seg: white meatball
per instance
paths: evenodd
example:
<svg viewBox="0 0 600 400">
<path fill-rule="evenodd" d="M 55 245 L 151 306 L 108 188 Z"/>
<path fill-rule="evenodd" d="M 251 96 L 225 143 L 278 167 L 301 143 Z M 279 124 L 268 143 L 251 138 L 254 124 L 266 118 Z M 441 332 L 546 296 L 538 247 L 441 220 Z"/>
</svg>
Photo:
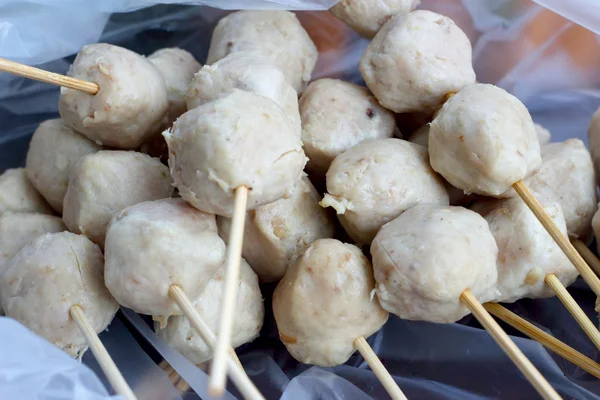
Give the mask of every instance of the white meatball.
<svg viewBox="0 0 600 400">
<path fill-rule="evenodd" d="M 25 168 L 17 168 L 4 171 L 0 176 L 0 214 L 8 211 L 17 212 L 23 212 L 49 214 L 54 214 L 51 208 L 47 203 L 42 196 L 38 193 L 29 180 Z"/>
<path fill-rule="evenodd" d="M 257 277 L 248 264 L 242 258 L 240 266 L 240 277 L 237 291 L 236 316 L 234 320 L 231 341 L 231 346 L 235 348 L 251 341 L 258 337 L 264 318 L 264 308 L 262 296 L 258 283 Z M 190 324 L 186 316 L 171 316 L 168 320 L 166 326 L 161 328 L 159 322 L 155 323 L 155 330 L 158 336 L 196 365 L 203 363 L 212 358 L 212 351 Z M 194 300 L 194 306 L 200 316 L 213 333 L 217 333 L 219 328 L 220 314 L 220 307 L 224 286 L 224 270 L 220 269 L 211 279 L 198 298 Z"/>
<path fill-rule="evenodd" d="M 98 333 L 104 330 L 112 320 L 118 308 L 118 304 L 112 297 L 104 285 L 103 274 L 103 256 L 100 248 L 84 236 L 64 232 L 44 234 L 25 246 L 14 255 L 0 274 L 0 301 L 6 315 L 17 320 L 42 337 L 75 357 L 80 358 L 88 347 L 87 341 L 69 314 L 70 307 L 74 305 L 80 306 L 93 330 Z"/>
<path fill-rule="evenodd" d="M 591 240 L 591 221 L 597 209 L 598 198 L 596 191 L 596 182 L 592 159 L 583 142 L 578 139 L 570 139 L 564 142 L 551 143 L 542 148 L 542 165 L 537 173 L 525 181 L 526 185 L 533 191 L 544 197 L 558 200 L 565 216 L 569 236 L 585 241 Z"/>
<path fill-rule="evenodd" d="M 168 316 L 180 313 L 178 306 L 168 295 L 168 290 L 171 284 L 178 284 L 190 299 L 194 299 L 198 297 L 224 261 L 225 245 L 218 235 L 215 216 L 198 211 L 181 199 L 165 199 L 141 203 L 124 209 L 112 219 L 107 231 L 105 249 L 106 262 L 105 271 L 105 283 L 112 294 L 120 304 L 139 313 L 160 316 Z"/>
<path fill-rule="evenodd" d="M 300 113 L 302 120 L 302 139 L 304 150 L 308 158 L 307 171 L 318 176 L 324 176 L 335 157 L 352 147 L 368 139 L 380 139 L 393 137 L 396 124 L 393 113 L 383 108 L 366 88 L 351 83 L 333 79 L 320 79 L 311 83 L 303 94 L 300 100 Z"/>
<path fill-rule="evenodd" d="M 270 99 L 253 93 L 234 89 L 230 94 L 187 112 L 178 119 L 171 130 L 163 133 L 169 146 L 169 164 L 172 177 L 182 197 L 195 207 L 203 211 L 230 217 L 233 211 L 234 191 L 238 186 L 249 187 L 248 209 L 252 209 L 290 195 L 304 167 L 306 160 L 300 141 L 289 119 L 280 107 Z"/>
<path fill-rule="evenodd" d="M 373 294 L 374 283 L 372 265 L 357 247 L 332 239 L 321 239 L 314 241 L 295 264 L 291 265 L 273 294 L 273 310 L 280 338 L 292 356 L 302 363 L 323 366 L 333 366 L 345 363 L 355 351 L 354 340 L 361 336 L 368 337 L 378 331 L 388 319 L 388 313 L 381 308 L 377 298 Z"/>
<path fill-rule="evenodd" d="M 551 139 L 551 135 L 550 131 L 545 128 L 541 125 L 534 122 L 534 126 L 540 147 L 550 143 Z"/>
<path fill-rule="evenodd" d="M 455 322 L 470 312 L 461 302 L 460 297 L 464 290 L 469 289 L 482 304 L 496 297 L 495 285 L 497 278 L 496 260 L 498 248 L 486 221 L 475 212 L 459 207 L 446 207 L 428 204 L 413 207 L 391 222 L 383 226 L 371 245 L 377 294 L 384 309 L 404 319 L 444 323 Z"/>
<path fill-rule="evenodd" d="M 600 107 L 593 115 L 587 132 L 588 138 L 588 142 L 590 151 L 594 166 L 597 181 L 597 184 L 600 183 Z"/>
<path fill-rule="evenodd" d="M 250 264 L 262 282 L 271 282 L 281 279 L 290 264 L 305 251 L 308 246 L 317 239 L 333 237 L 335 227 L 326 210 L 318 205 L 321 197 L 308 179 L 303 177 L 295 189 L 293 195 L 288 199 L 281 199 L 248 212 L 246 216 L 242 254 Z M 217 221 L 221 236 L 227 243 L 231 227 L 231 219 L 218 216 Z"/>
<path fill-rule="evenodd" d="M 427 152 L 424 147 L 399 139 L 382 139 L 364 142 L 350 149 L 336 158 L 327 173 L 327 191 L 321 205 L 332 207 L 337 211 L 340 222 L 352 239 L 361 244 L 369 244 L 383 225 L 414 205 L 422 203 L 432 203 L 448 205 L 448 194 L 441 179 L 429 166 Z"/>
<path fill-rule="evenodd" d="M 45 233 L 55 233 L 67 230 L 61 218 L 56 216 L 34 213 L 20 213 L 6 212 L 0 215 L 0 271 L 12 256 L 29 242 Z"/>
<path fill-rule="evenodd" d="M 63 124 L 62 120 L 58 119 L 43 121 L 34 133 L 29 145 L 26 162 L 26 169 L 27 175 L 32 184 L 48 202 L 55 211 L 62 213 L 63 207 L 63 200 L 67 189 L 70 170 L 73 166 L 82 156 L 99 151 L 101 147 L 92 141 Z"/>
<path fill-rule="evenodd" d="M 367 85 L 383 106 L 396 112 L 431 111 L 436 109 L 444 102 L 445 96 L 475 82 L 475 75 L 472 65 L 472 50 L 469 40 L 463 31 L 449 18 L 429 11 L 418 10 L 405 15 L 399 15 L 387 21 L 368 46 L 360 61 L 360 70 Z"/>
<path fill-rule="evenodd" d="M 233 89 L 237 89 L 255 93 L 266 97 L 272 100 L 284 110 L 300 136 L 300 117 L 297 93 L 286 81 L 283 73 L 267 59 L 259 55 L 243 52 L 238 52 L 230 54 L 211 65 L 205 65 L 194 77 L 187 91 L 186 98 L 188 109 L 192 109 L 217 99 L 230 93 Z"/>
<path fill-rule="evenodd" d="M 72 169 L 69 179 L 68 188 L 64 199 L 63 220 L 71 232 L 82 233 L 99 245 L 103 246 L 107 226 L 110 220 L 116 213 L 129 206 L 145 201 L 166 198 L 170 197 L 173 191 L 172 182 L 167 168 L 158 160 L 141 153 L 124 151 L 100 151 L 100 152 L 83 156 Z"/>
<path fill-rule="evenodd" d="M 81 91 L 62 87 L 59 103 L 60 114 L 65 124 L 99 144 L 124 149 L 135 149 L 160 129 L 168 109 L 167 92 L 163 78 L 157 68 L 145 58 L 129 50 L 113 45 L 100 43 L 84 46 L 67 73 L 68 76 L 96 83 L 100 89 L 94 96 Z"/>
<path fill-rule="evenodd" d="M 526 107 L 515 97 L 498 87 L 486 84 L 474 84 L 460 91 L 446 102 L 430 125 L 429 142 L 430 165 L 454 186 L 467 192 L 496 197 L 506 196 L 505 192 L 511 190 L 511 186 L 518 181 L 526 178 L 536 172 L 541 164 L 540 148 L 532 119 Z"/>
<path fill-rule="evenodd" d="M 286 80 L 298 93 L 302 92 L 310 80 L 312 72 L 315 66 L 318 54 L 316 47 L 298 20 L 294 13 L 286 11 L 239 11 L 222 18 L 214 29 L 207 58 L 207 64 L 211 64 L 234 52 L 243 51 L 261 55 L 268 59 L 285 74 Z"/>
<path fill-rule="evenodd" d="M 498 246 L 498 257 L 497 262 L 498 274 L 497 289 L 499 293 L 495 301 L 500 302 L 513 302 L 522 298 L 538 298 L 554 296 L 554 292 L 545 284 L 545 276 L 549 274 L 555 274 L 565 286 L 571 285 L 578 275 L 577 271 L 525 203 L 519 198 L 475 202 L 471 208 L 482 215 L 487 221 Z M 544 209 L 563 234 L 567 235 L 565 218 L 558 202 L 551 200 L 540 199 Z"/>
<path fill-rule="evenodd" d="M 168 97 L 168 118 L 169 124 L 173 122 L 187 110 L 185 95 L 195 73 L 200 70 L 201 64 L 188 52 L 179 48 L 165 48 L 156 51 L 148 56 L 148 60 L 157 67 L 164 79 Z"/>
<path fill-rule="evenodd" d="M 420 4 L 420 0 L 383 0 L 379 1 L 359 0 L 342 0 L 329 9 L 331 13 L 361 35 L 368 38 L 373 38 L 387 20 L 396 15 L 404 15 L 412 11 Z"/>
</svg>

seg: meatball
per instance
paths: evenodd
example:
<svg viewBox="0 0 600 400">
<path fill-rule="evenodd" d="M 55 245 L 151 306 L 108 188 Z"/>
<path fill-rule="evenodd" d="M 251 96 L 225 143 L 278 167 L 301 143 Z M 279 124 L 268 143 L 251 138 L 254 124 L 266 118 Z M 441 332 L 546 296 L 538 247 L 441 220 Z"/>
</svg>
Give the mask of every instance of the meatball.
<svg viewBox="0 0 600 400">
<path fill-rule="evenodd" d="M 258 337 L 264 318 L 264 308 L 262 296 L 256 275 L 248 264 L 242 258 L 240 266 L 240 278 L 237 295 L 236 317 L 233 326 L 231 342 L 231 346 L 235 348 L 251 341 Z M 194 364 L 198 365 L 211 359 L 213 352 L 190 324 L 187 318 L 183 316 L 170 316 L 165 327 L 161 328 L 159 323 L 155 323 L 155 330 L 158 336 L 183 355 Z M 198 298 L 193 301 L 195 309 L 215 335 L 219 328 L 220 312 L 220 307 L 224 286 L 224 272 L 222 268 L 212 277 Z"/>
<path fill-rule="evenodd" d="M 405 15 L 399 15 L 388 20 L 368 46 L 360 61 L 359 67 L 366 84 L 383 106 L 398 113 L 421 111 L 434 111 L 443 103 L 447 94 L 458 91 L 475 82 L 475 75 L 472 65 L 472 50 L 469 40 L 463 31 L 449 18 L 429 11 L 417 10 Z"/>
<path fill-rule="evenodd" d="M 266 97 L 272 100 L 284 110 L 294 126 L 299 136 L 301 129 L 297 93 L 286 81 L 283 73 L 267 59 L 259 55 L 243 52 L 237 52 L 228 55 L 211 65 L 204 66 L 194 77 L 187 91 L 186 98 L 188 109 L 192 109 L 217 99 L 225 95 L 230 94 L 233 89 L 237 89 L 255 93 Z"/>
<path fill-rule="evenodd" d="M 276 281 L 282 278 L 289 265 L 299 256 L 303 253 L 310 244 L 317 239 L 333 237 L 335 227 L 326 210 L 318 205 L 321 197 L 308 179 L 303 176 L 290 199 L 281 199 L 248 212 L 246 216 L 242 253 L 257 274 L 260 280 L 264 282 Z M 217 221 L 221 236 L 227 243 L 231 227 L 231 219 L 218 216 Z"/>
<path fill-rule="evenodd" d="M 106 258 L 105 281 L 107 287 L 120 304 L 139 313 L 165 317 L 180 313 L 177 304 L 169 298 L 168 291 L 171 284 L 178 284 L 189 298 L 194 299 L 198 297 L 224 261 L 225 244 L 218 235 L 215 216 L 198 211 L 179 198 L 144 202 L 124 209 L 111 220 L 106 235 L 105 254 Z"/>
<path fill-rule="evenodd" d="M 591 241 L 591 221 L 597 209 L 598 198 L 596 191 L 595 174 L 592 159 L 590 154 L 582 141 L 578 139 L 570 139 L 564 142 L 552 143 L 545 146 L 541 149 L 542 159 L 542 165 L 537 173 L 525 181 L 526 185 L 533 191 L 544 197 L 558 200 L 563 211 L 569 236 L 580 239 L 585 242 Z"/>
<path fill-rule="evenodd" d="M 253 93 L 234 89 L 229 95 L 188 111 L 178 119 L 171 130 L 164 133 L 169 147 L 169 164 L 172 176 L 182 198 L 200 210 L 228 217 L 232 215 L 235 189 L 241 185 L 249 188 L 248 209 L 253 209 L 259 206 L 290 196 L 303 170 L 306 160 L 301 144 L 289 119 L 280 107 L 270 99 Z"/>
<path fill-rule="evenodd" d="M 383 308 L 403 319 L 445 323 L 455 322 L 470 312 L 460 301 L 461 293 L 468 288 L 481 303 L 497 298 L 495 286 L 497 279 L 496 261 L 498 253 L 497 245 L 486 221 L 475 212 L 459 207 L 451 207 L 428 204 L 415 206 L 381 228 L 371 246 L 377 295 Z"/>
<path fill-rule="evenodd" d="M 62 87 L 59 102 L 59 112 L 65 124 L 99 144 L 122 149 L 135 149 L 160 129 L 168 110 L 167 90 L 162 76 L 157 68 L 144 57 L 124 48 L 104 43 L 85 45 L 66 74 L 71 77 L 94 82 L 99 85 L 99 91 L 94 95 L 68 88 Z"/>
<path fill-rule="evenodd" d="M 345 363 L 355 351 L 354 340 L 361 336 L 368 337 L 379 330 L 388 319 L 388 313 L 381 308 L 377 298 L 373 294 L 374 283 L 372 265 L 357 247 L 332 239 L 319 239 L 312 243 L 303 255 L 289 268 L 273 294 L 273 310 L 280 338 L 294 358 L 303 363 L 327 367 Z"/>
<path fill-rule="evenodd" d="M 597 181 L 596 179 L 597 184 L 600 184 L 600 108 L 593 114 L 587 134 L 590 152 L 592 157 Z"/>
<path fill-rule="evenodd" d="M 310 80 L 318 55 L 317 48 L 298 20 L 295 14 L 287 11 L 239 11 L 222 18 L 214 29 L 207 58 L 207 64 L 212 64 L 229 54 L 240 51 L 248 52 L 264 56 L 283 72 L 287 81 L 298 93 L 302 92 Z"/>
<path fill-rule="evenodd" d="M 83 156 L 72 169 L 69 179 L 68 189 L 64 199 L 63 220 L 71 232 L 82 233 L 99 245 L 103 246 L 107 226 L 110 220 L 116 213 L 129 206 L 145 201 L 170 197 L 173 191 L 172 182 L 167 168 L 158 160 L 141 153 L 124 151 L 100 151 L 100 152 Z"/>
<path fill-rule="evenodd" d="M 29 145 L 26 162 L 26 169 L 27 175 L 32 184 L 47 201 L 55 211 L 62 213 L 63 207 L 63 200 L 67 189 L 70 170 L 77 161 L 85 155 L 98 152 L 102 148 L 92 141 L 68 127 L 59 119 L 43 121 L 34 133 Z"/>
<path fill-rule="evenodd" d="M 188 52 L 179 48 L 166 48 L 155 51 L 148 58 L 157 68 L 163 77 L 167 92 L 168 100 L 168 111 L 167 116 L 169 125 L 187 110 L 185 95 L 195 73 L 200 70 L 201 64 Z"/>
<path fill-rule="evenodd" d="M 420 0 L 384 0 L 375 2 L 367 0 L 342 0 L 329 9 L 331 13 L 361 35 L 367 38 L 373 38 L 386 21 L 392 17 L 398 15 L 404 15 L 412 11 L 420 4 Z"/>
<path fill-rule="evenodd" d="M 368 139 L 381 139 L 393 137 L 395 128 L 395 119 L 393 113 L 382 107 L 367 89 L 351 83 L 333 79 L 320 79 L 311 83 L 303 94 L 300 100 L 300 113 L 302 120 L 302 139 L 304 150 L 309 160 L 307 167 L 308 173 L 324 176 L 334 158 L 350 148 Z"/>
<path fill-rule="evenodd" d="M 6 211 L 31 213 L 54 214 L 51 208 L 47 203 L 42 196 L 38 193 L 29 180 L 25 168 L 17 168 L 4 171 L 0 176 L 0 215 Z"/>
<path fill-rule="evenodd" d="M 328 192 L 320 204 L 324 207 L 332 207 L 337 211 L 339 220 L 351 238 L 359 244 L 370 244 L 380 227 L 414 205 L 422 203 L 433 203 L 447 205 L 449 201 L 447 192 L 441 179 L 429 166 L 427 151 L 424 147 L 399 139 L 382 139 L 364 142 L 350 149 L 336 158 L 331 165 L 326 177 Z"/>
<path fill-rule="evenodd" d="M 46 233 L 55 233 L 67 230 L 61 218 L 56 216 L 34 213 L 20 213 L 6 212 L 0 215 L 0 271 L 12 256 L 20 250 L 24 246 L 34 239 Z"/>
<path fill-rule="evenodd" d="M 471 208 L 482 215 L 487 221 L 498 246 L 498 257 L 497 262 L 498 274 L 497 289 L 499 293 L 495 301 L 500 302 L 513 302 L 522 298 L 538 298 L 554 296 L 554 292 L 545 284 L 545 276 L 549 274 L 555 274 L 565 287 L 573 283 L 578 275 L 577 271 L 525 203 L 519 198 L 479 201 L 473 204 Z M 565 218 L 559 203 L 553 200 L 542 200 L 542 204 L 546 212 L 566 237 L 567 233 Z"/>
<path fill-rule="evenodd" d="M 513 184 L 537 172 L 541 164 L 540 148 L 532 119 L 526 107 L 515 97 L 498 87 L 486 84 L 474 84 L 460 91 L 446 102 L 430 125 L 429 140 L 429 153 L 432 168 L 438 172 L 454 186 L 467 192 L 496 197 L 506 197 Z"/>
<path fill-rule="evenodd" d="M 74 357 L 80 358 L 87 349 L 87 341 L 70 315 L 68 310 L 74 305 L 78 305 L 84 310 L 86 318 L 94 331 L 98 333 L 104 330 L 112 320 L 118 308 L 118 304 L 112 297 L 104 285 L 103 272 L 103 256 L 99 247 L 84 236 L 66 232 L 44 234 L 26 245 L 12 257 L 0 274 L 0 301 L 6 315 L 17 320 L 36 333 Z"/>
</svg>

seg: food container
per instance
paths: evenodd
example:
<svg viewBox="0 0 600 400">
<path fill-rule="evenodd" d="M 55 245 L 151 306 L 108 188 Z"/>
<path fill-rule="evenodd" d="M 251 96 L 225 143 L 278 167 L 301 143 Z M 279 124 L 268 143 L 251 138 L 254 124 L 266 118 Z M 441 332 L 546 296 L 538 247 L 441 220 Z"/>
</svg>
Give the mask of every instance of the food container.
<svg viewBox="0 0 600 400">
<path fill-rule="evenodd" d="M 591 116 L 600 104 L 600 40 L 594 32 L 600 32 L 600 6 L 591 1 L 527 0 L 422 0 L 420 7 L 448 15 L 467 33 L 473 44 L 473 59 L 478 81 L 497 84 L 520 98 L 528 106 L 534 120 L 552 131 L 552 142 L 574 137 L 587 141 L 586 132 Z M 230 11 L 203 6 L 163 4 L 143 8 L 155 3 L 175 3 L 171 1 L 116 0 L 80 3 L 63 0 L 34 0 L 26 3 L 10 0 L 0 8 L 0 56 L 64 74 L 82 44 L 100 41 L 116 44 L 146 55 L 160 48 L 178 46 L 191 52 L 201 62 L 205 61 L 213 26 Z M 409 399 L 536 399 L 536 392 L 471 315 L 452 325 L 405 321 L 391 316 L 387 325 L 368 340 Z M 327 369 L 298 363 L 288 353 L 278 337 L 269 302 L 275 285 L 262 285 L 265 302 L 265 324 L 259 338 L 237 350 L 249 376 L 268 399 L 384 399 L 388 396 L 362 358 L 357 353 L 344 365 Z M 112 391 L 90 351 L 83 358 L 84 367 L 25 333 L 18 325 L 3 317 L 0 326 L 0 398 L 47 399 L 108 399 Z M 207 398 L 207 375 L 152 334 L 150 319 L 123 308 L 101 338 L 140 400 L 150 399 Z M 368 42 L 323 10 L 336 1 L 176 1 L 189 4 L 208 4 L 226 9 L 253 8 L 311 9 L 297 14 L 321 52 L 313 79 L 327 76 L 363 83 L 356 65 Z M 0 170 L 24 165 L 29 138 L 40 121 L 56 117 L 59 88 L 0 73 Z M 600 381 L 503 324 L 520 348 L 564 398 L 600 400 Z M 540 300 L 521 300 L 508 308 L 535 322 L 561 340 L 594 359 L 598 359 L 598 352 L 556 298 Z M 580 279 L 569 290 L 596 323 L 595 296 Z M 158 365 L 164 358 L 192 388 L 184 392 L 177 389 Z M 225 398 L 232 399 L 240 394 L 230 385 Z M 405 134 L 411 127 L 400 122 Z"/>
</svg>

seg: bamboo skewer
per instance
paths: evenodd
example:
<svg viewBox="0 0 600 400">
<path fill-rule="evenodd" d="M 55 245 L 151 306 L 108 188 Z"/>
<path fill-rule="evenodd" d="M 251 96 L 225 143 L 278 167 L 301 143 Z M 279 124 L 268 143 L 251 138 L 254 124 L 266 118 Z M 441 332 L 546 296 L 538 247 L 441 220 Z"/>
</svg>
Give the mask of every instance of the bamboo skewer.
<svg viewBox="0 0 600 400">
<path fill-rule="evenodd" d="M 83 309 L 78 305 L 74 305 L 69 308 L 69 313 L 88 342 L 91 350 L 105 375 L 117 394 L 122 396 L 127 400 L 136 400 L 136 397 L 131 389 L 125 380 L 96 333 L 85 316 Z"/>
<path fill-rule="evenodd" d="M 472 313 L 498 344 L 515 364 L 542 397 L 547 400 L 551 400 L 562 399 L 555 390 L 527 358 L 474 296 L 467 288 L 460 296 L 461 301 Z"/>
<path fill-rule="evenodd" d="M 390 396 L 394 400 L 408 400 L 404 394 L 385 367 L 383 365 L 366 340 L 363 335 L 354 340 L 354 345 L 363 357 L 382 384 Z"/>
<path fill-rule="evenodd" d="M 577 239 L 572 239 L 571 242 L 574 247 L 587 263 L 597 275 L 600 275 L 600 261 L 588 247 L 581 241 Z"/>
<path fill-rule="evenodd" d="M 89 94 L 94 95 L 100 90 L 99 86 L 95 83 L 70 77 L 60 74 L 54 73 L 5 59 L 0 57 L 0 71 L 11 73 L 16 75 L 35 80 L 59 86 L 81 91 Z"/>
<path fill-rule="evenodd" d="M 244 228 L 248 194 L 248 188 L 245 186 L 241 186 L 235 189 L 234 208 L 232 216 L 232 223 L 227 250 L 224 289 L 221 301 L 220 312 L 221 315 L 217 340 L 211 365 L 208 391 L 211 396 L 222 396 L 225 390 L 226 378 L 226 358 L 227 350 L 230 346 L 237 294 Z"/>
<path fill-rule="evenodd" d="M 169 295 L 177 303 L 181 310 L 189 320 L 191 324 L 198 332 L 209 347 L 214 351 L 216 347 L 216 338 L 214 334 L 210 329 L 198 315 L 193 306 L 179 285 L 171 285 L 169 288 Z M 233 361 L 238 358 L 233 356 L 226 349 L 225 354 L 225 358 L 230 376 L 232 380 L 245 399 L 250 400 L 264 400 L 264 398 L 240 366 L 239 361 Z"/>
<path fill-rule="evenodd" d="M 600 332 L 596 327 L 562 284 L 555 274 L 550 274 L 545 277 L 545 282 L 556 294 L 560 300 L 594 344 L 600 351 Z"/>
<path fill-rule="evenodd" d="M 532 194 L 522 181 L 517 181 L 513 186 L 513 188 L 531 210 L 564 253 L 597 296 L 600 296 L 600 280 L 597 275 L 593 272 L 570 242 L 560 231 L 546 213 L 542 206 Z"/>
<path fill-rule="evenodd" d="M 535 340 L 550 350 L 598 378 L 600 378 L 600 364 L 597 363 L 534 325 L 521 317 L 502 306 L 495 303 L 487 303 L 483 305 L 488 312 L 532 339 Z"/>
</svg>

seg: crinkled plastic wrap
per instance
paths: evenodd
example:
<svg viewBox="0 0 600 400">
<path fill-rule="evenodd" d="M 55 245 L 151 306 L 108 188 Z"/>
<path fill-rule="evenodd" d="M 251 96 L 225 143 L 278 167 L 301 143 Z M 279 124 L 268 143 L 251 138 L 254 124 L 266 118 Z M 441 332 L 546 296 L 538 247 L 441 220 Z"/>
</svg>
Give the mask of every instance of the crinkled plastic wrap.
<svg viewBox="0 0 600 400">
<path fill-rule="evenodd" d="M 449 15 L 465 31 L 473 43 L 475 68 L 480 82 L 496 83 L 525 101 L 534 118 L 552 131 L 553 142 L 576 136 L 586 141 L 586 131 L 592 114 L 600 103 L 600 42 L 595 34 L 559 15 L 527 0 L 422 0 L 421 7 Z M 440 325 L 391 319 L 369 342 L 410 399 L 537 399 L 535 391 L 485 331 L 470 316 L 455 324 Z M 267 318 L 261 335 L 255 342 L 242 346 L 238 352 L 247 372 L 267 398 L 298 399 L 378 399 L 389 398 L 360 355 L 354 355 L 344 366 L 321 368 L 300 364 L 291 358 L 280 341 L 273 319 L 270 300 L 274 285 L 262 286 Z M 201 62 L 205 60 L 213 26 L 227 11 L 204 7 L 162 5 L 130 13 L 112 15 L 100 40 L 120 45 L 147 55 L 160 47 L 178 46 L 188 50 Z M 57 116 L 58 88 L 0 73 L 0 169 L 23 165 L 29 137 L 40 121 Z M 361 83 L 357 63 L 368 42 L 352 32 L 327 12 L 298 12 L 299 18 L 321 51 L 314 77 L 335 77 Z M 565 399 L 600 399 L 600 381 L 506 326 L 520 347 Z M 598 352 L 557 299 L 520 300 L 510 308 L 590 357 L 599 361 Z M 197 393 L 186 393 L 184 399 L 206 398 L 207 375 L 157 338 L 151 331 L 151 320 L 124 309 L 123 315 L 141 336 L 140 342 L 169 361 Z M 147 388 L 144 393 L 158 393 L 159 383 L 167 377 L 155 366 L 144 365 L 149 359 L 140 356 L 128 364 L 125 375 L 137 391 Z M 568 2 L 537 0 L 593 29 L 599 28 L 593 17 L 586 17 L 575 7 L 588 2 L 583 0 Z M 593 311 L 595 297 L 586 285 L 578 280 L 570 290 L 576 299 L 597 323 L 597 316 Z M 80 44 L 74 47 L 70 39 L 63 42 L 65 54 L 70 54 L 89 39 L 102 21 L 81 19 Z M 141 351 L 135 342 L 111 343 L 111 354 L 124 354 L 118 363 L 131 356 L 129 350 Z M 118 3 L 127 9 L 151 2 L 110 0 L 85 4 L 103 10 Z M 72 56 L 43 65 L 48 69 L 64 73 L 72 60 Z M 0 56 L 12 57 L 4 52 L 7 30 L 0 21 Z M 5 369 L 3 353 L 15 347 L 2 340 L 0 344 L 0 374 Z M 140 393 L 140 398 L 175 398 L 173 393 L 145 397 Z M 236 389 L 230 386 L 226 399 L 238 397 Z M 29 55 L 33 59 L 46 51 L 41 47 Z M 29 0 L 33 3 L 54 4 L 51 0 Z M 83 362 L 94 365 L 90 354 Z M 121 321 L 115 320 L 116 326 L 126 330 Z M 333 2 L 312 2 L 324 6 Z M 117 328 L 102 334 L 103 339 Z"/>
</svg>

